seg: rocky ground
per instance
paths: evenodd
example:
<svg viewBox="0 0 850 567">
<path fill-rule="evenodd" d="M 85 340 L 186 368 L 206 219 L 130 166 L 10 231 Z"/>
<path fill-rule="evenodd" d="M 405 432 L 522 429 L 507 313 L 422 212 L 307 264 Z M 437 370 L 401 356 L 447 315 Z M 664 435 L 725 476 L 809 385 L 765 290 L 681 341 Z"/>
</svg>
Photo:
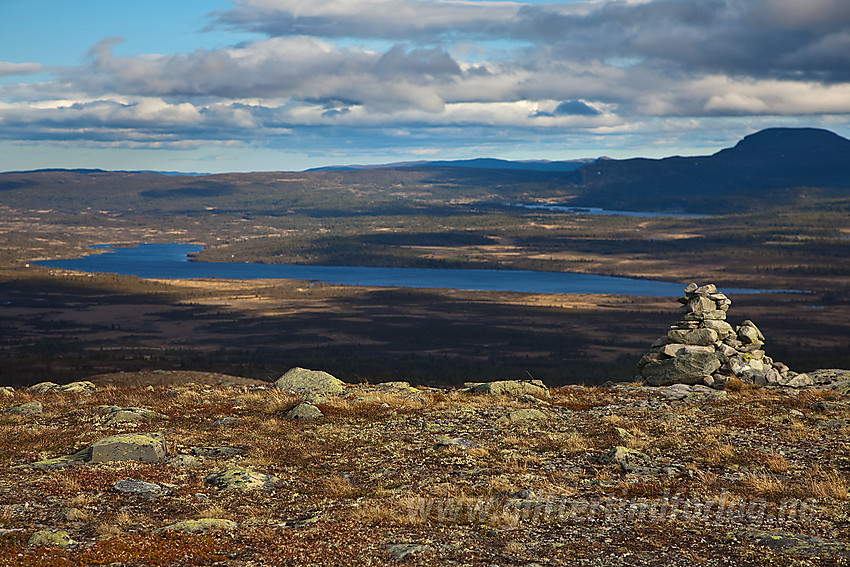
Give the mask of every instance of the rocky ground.
<svg viewBox="0 0 850 567">
<path fill-rule="evenodd" d="M 850 371 L 809 372 L 816 385 L 803 388 L 757 387 L 732 379 L 721 390 L 693 384 L 651 388 L 638 383 L 549 389 L 537 381 L 470 383 L 461 389 L 418 388 L 402 383 L 345 385 L 323 373 L 296 371 L 271 384 L 206 373 L 158 373 L 92 378 L 91 382 L 3 390 L 0 396 L 0 565 L 815 565 L 850 564 L 850 456 L 848 452 Z"/>
</svg>

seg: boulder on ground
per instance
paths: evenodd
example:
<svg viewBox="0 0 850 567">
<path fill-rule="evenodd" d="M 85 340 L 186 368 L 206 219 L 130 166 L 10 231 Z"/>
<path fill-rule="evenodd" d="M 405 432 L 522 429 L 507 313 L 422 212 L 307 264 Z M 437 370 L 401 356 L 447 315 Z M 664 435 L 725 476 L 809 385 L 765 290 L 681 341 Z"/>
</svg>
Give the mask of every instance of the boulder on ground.
<svg viewBox="0 0 850 567">
<path fill-rule="evenodd" d="M 124 433 L 101 439 L 77 454 L 85 461 L 93 463 L 116 461 L 127 461 L 158 462 L 166 456 L 167 450 L 165 439 L 161 433 L 153 434 L 138 434 Z"/>
<path fill-rule="evenodd" d="M 324 416 L 320 409 L 311 403 L 304 402 L 297 405 L 286 414 L 286 417 L 292 419 L 316 419 Z"/>
<path fill-rule="evenodd" d="M 54 391 L 63 392 L 89 393 L 96 390 L 95 384 L 89 381 L 78 381 L 56 387 Z"/>
<path fill-rule="evenodd" d="M 343 392 L 345 383 L 326 372 L 306 369 L 297 367 L 289 370 L 278 379 L 274 384 L 276 388 L 294 393 L 301 394 L 313 393 L 316 394 L 338 394 Z"/>
<path fill-rule="evenodd" d="M 96 390 L 96 385 L 89 381 L 82 381 L 72 382 L 68 384 L 62 385 L 52 382 L 46 381 L 30 386 L 26 391 L 33 393 L 60 392 L 66 392 L 89 393 Z"/>
<path fill-rule="evenodd" d="M 46 381 L 38 383 L 27 388 L 27 391 L 33 393 L 43 393 L 55 390 L 59 385 L 53 382 Z"/>
<path fill-rule="evenodd" d="M 41 414 L 43 411 L 43 407 L 40 402 L 34 401 L 36 402 L 29 402 L 12 407 L 3 409 L 0 413 L 16 414 L 21 415 L 28 415 Z"/>
<path fill-rule="evenodd" d="M 488 393 L 494 395 L 501 395 L 505 394 L 514 396 L 529 395 L 539 398 L 549 396 L 548 389 L 542 381 L 538 380 L 501 380 L 503 381 L 481 382 L 468 382 L 463 385 L 471 392 L 480 393 Z"/>
</svg>

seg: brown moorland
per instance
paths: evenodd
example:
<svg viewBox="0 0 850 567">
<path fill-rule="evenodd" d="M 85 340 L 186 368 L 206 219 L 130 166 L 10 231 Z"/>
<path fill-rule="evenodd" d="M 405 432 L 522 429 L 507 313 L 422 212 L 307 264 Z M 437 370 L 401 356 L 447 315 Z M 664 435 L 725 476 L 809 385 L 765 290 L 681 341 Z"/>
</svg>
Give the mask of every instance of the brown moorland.
<svg viewBox="0 0 850 567">
<path fill-rule="evenodd" d="M 323 417 L 296 420 L 287 415 L 304 397 L 261 385 L 223 384 L 233 377 L 159 373 L 154 385 L 114 386 L 109 376 L 94 378 L 101 384 L 90 393 L 6 391 L 0 402 L 4 410 L 40 401 L 41 413 L 0 413 L 0 565 L 482 565 L 845 565 L 849 559 L 847 443 L 850 398 L 835 391 L 734 388 L 725 392 L 679 391 L 623 383 L 609 387 L 562 387 L 535 397 L 473 393 L 458 389 L 413 388 L 401 383 L 348 385 L 342 394 L 313 398 Z M 97 440 L 118 434 L 163 433 L 167 452 L 156 462 L 123 461 L 58 463 L 50 459 L 74 453 Z M 272 477 L 256 490 L 222 488 L 211 483 L 211 475 L 236 467 Z M 113 421 L 115 407 L 152 412 L 138 421 Z M 61 535 L 63 547 L 28 543 L 37 532 Z"/>
</svg>

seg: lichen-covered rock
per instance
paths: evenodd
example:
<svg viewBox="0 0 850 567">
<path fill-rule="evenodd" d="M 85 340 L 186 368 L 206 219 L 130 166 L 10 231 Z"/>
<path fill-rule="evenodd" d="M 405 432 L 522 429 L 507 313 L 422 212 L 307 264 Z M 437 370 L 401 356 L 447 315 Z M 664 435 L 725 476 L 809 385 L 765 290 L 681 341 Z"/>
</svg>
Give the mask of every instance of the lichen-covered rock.
<svg viewBox="0 0 850 567">
<path fill-rule="evenodd" d="M 66 531 L 62 530 L 57 531 L 45 530 L 41 530 L 32 534 L 28 541 L 28 545 L 33 547 L 42 546 L 54 546 L 64 548 L 72 547 L 77 544 Z"/>
<path fill-rule="evenodd" d="M 53 382 L 46 381 L 44 382 L 38 383 L 27 388 L 27 391 L 33 393 L 45 393 L 54 390 L 60 386 Z"/>
<path fill-rule="evenodd" d="M 178 531 L 194 533 L 208 531 L 231 531 L 237 529 L 237 523 L 233 521 L 225 519 L 205 518 L 202 519 L 181 521 L 167 526 L 157 531 Z"/>
<path fill-rule="evenodd" d="M 86 462 L 96 463 L 114 461 L 127 461 L 158 462 L 166 456 L 167 452 L 166 443 L 163 434 L 137 434 L 125 433 L 108 437 L 97 441 L 79 453 Z"/>
<path fill-rule="evenodd" d="M 78 381 L 76 382 L 72 382 L 68 384 L 57 386 L 53 391 L 64 392 L 87 393 L 96 391 L 96 385 L 89 381 Z"/>
<path fill-rule="evenodd" d="M 5 413 L 23 415 L 30 415 L 41 414 L 43 411 L 43 406 L 40 402 L 34 401 L 36 402 L 29 402 L 5 409 L 0 413 Z"/>
<path fill-rule="evenodd" d="M 515 396 L 526 395 L 530 395 L 538 398 L 545 397 L 549 397 L 548 389 L 542 381 L 538 380 L 501 380 L 503 381 L 481 382 L 466 382 L 465 386 L 469 391 L 477 393 L 488 393 L 494 395 L 511 395 Z"/>
<path fill-rule="evenodd" d="M 219 472 L 210 474 L 205 477 L 205 483 L 224 490 L 245 490 L 272 489 L 279 479 L 274 476 L 256 471 L 246 467 L 237 466 L 229 468 Z"/>
<path fill-rule="evenodd" d="M 289 370 L 278 379 L 274 384 L 276 388 L 287 391 L 301 394 L 308 393 L 331 394 L 338 394 L 344 391 L 345 383 L 326 372 L 306 369 L 297 367 Z"/>
<path fill-rule="evenodd" d="M 325 416 L 315 405 L 304 402 L 299 404 L 286 413 L 286 417 L 292 419 L 315 419 Z"/>
</svg>

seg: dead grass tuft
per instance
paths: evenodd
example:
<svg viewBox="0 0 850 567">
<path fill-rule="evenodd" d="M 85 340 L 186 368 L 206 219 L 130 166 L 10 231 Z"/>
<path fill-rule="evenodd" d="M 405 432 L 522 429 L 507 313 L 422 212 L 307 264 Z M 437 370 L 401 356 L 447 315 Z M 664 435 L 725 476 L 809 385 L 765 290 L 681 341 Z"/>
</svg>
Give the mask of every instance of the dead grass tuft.
<svg viewBox="0 0 850 567">
<path fill-rule="evenodd" d="M 742 482 L 743 487 L 746 488 L 749 493 L 753 493 L 771 500 L 780 498 L 788 494 L 789 488 L 784 485 L 773 475 L 762 472 L 746 474 Z"/>
<path fill-rule="evenodd" d="M 818 499 L 823 499 L 848 500 L 848 484 L 846 478 L 835 470 L 825 471 L 819 466 L 817 466 L 812 470 L 811 477 L 807 483 L 805 498 L 812 497 Z"/>
<path fill-rule="evenodd" d="M 218 504 L 214 504 L 202 510 L 198 514 L 198 518 L 201 519 L 229 519 L 230 516 L 227 510 Z"/>
<path fill-rule="evenodd" d="M 789 465 L 784 456 L 776 453 L 765 454 L 763 464 L 767 469 L 774 473 L 786 473 L 789 469 Z"/>
<path fill-rule="evenodd" d="M 420 497 L 409 497 L 396 502 L 374 501 L 367 501 L 354 508 L 352 515 L 356 521 L 364 523 L 407 525 L 421 525 L 428 521 L 425 505 L 426 500 Z"/>
<path fill-rule="evenodd" d="M 321 480 L 319 484 L 320 490 L 325 496 L 333 498 L 349 498 L 358 494 L 362 491 L 353 485 L 350 479 L 342 475 L 338 474 L 333 476 L 327 477 Z"/>
</svg>

